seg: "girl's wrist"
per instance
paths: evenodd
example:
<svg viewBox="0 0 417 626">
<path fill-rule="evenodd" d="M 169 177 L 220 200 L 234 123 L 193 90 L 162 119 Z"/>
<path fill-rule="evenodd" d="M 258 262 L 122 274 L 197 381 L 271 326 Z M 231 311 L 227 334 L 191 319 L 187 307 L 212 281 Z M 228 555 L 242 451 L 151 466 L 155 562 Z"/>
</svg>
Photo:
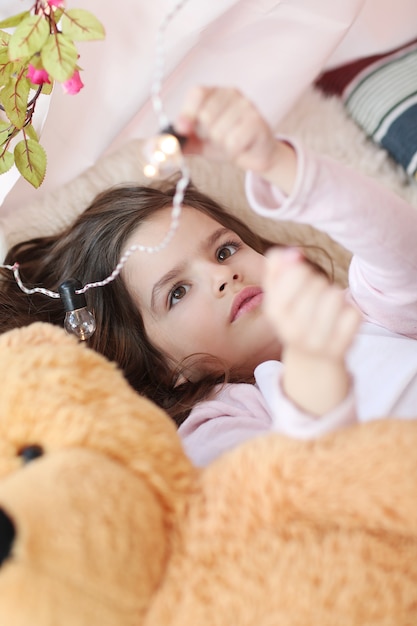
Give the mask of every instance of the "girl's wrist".
<svg viewBox="0 0 417 626">
<path fill-rule="evenodd" d="M 274 186 L 278 188 L 286 195 L 291 195 L 295 184 L 297 171 L 297 153 L 291 144 L 281 140 L 277 140 L 270 161 L 267 167 L 258 173 L 260 177 L 269 182 Z"/>
<path fill-rule="evenodd" d="M 306 412 L 319 417 L 333 410 L 346 398 L 351 386 L 351 377 L 343 359 L 338 359 L 312 354 L 296 348 L 286 347 L 283 352 L 282 359 L 284 366 L 282 381 L 283 390 L 289 399 Z"/>
</svg>

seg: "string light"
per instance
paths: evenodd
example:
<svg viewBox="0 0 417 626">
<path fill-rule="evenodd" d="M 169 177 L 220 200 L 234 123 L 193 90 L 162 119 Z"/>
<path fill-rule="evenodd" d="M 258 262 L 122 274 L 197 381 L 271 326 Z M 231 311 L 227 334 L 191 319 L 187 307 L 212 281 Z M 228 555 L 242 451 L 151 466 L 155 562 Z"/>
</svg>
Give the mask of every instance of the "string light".
<svg viewBox="0 0 417 626">
<path fill-rule="evenodd" d="M 154 74 L 151 90 L 151 94 L 153 109 L 158 119 L 160 131 L 170 126 L 170 122 L 164 110 L 161 94 L 163 80 L 165 72 L 165 32 L 172 21 L 188 0 L 179 0 L 167 14 L 159 27 L 157 35 Z"/>
<path fill-rule="evenodd" d="M 146 140 L 142 149 L 143 155 L 146 162 L 143 171 L 145 176 L 149 178 L 153 178 L 161 176 L 168 176 L 183 167 L 183 157 L 180 142 L 177 136 L 173 133 L 166 130 L 157 135 Z"/>
<path fill-rule="evenodd" d="M 172 205 L 170 228 L 160 243 L 154 246 L 147 246 L 133 243 L 124 253 L 112 273 L 103 280 L 82 285 L 78 280 L 71 278 L 61 284 L 58 292 L 39 287 L 28 288 L 24 285 L 19 272 L 19 266 L 17 262 L 12 265 L 0 265 L 1 267 L 12 271 L 17 284 L 22 291 L 28 295 L 38 293 L 51 298 L 61 298 L 65 312 L 64 326 L 67 332 L 74 334 L 82 341 L 91 337 L 96 328 L 94 316 L 88 309 L 84 294 L 88 289 L 106 286 L 117 277 L 132 254 L 137 251 L 153 254 L 166 247 L 173 237 L 178 227 L 185 190 L 190 182 L 189 170 L 183 157 L 182 148 L 185 138 L 176 134 L 168 119 L 164 110 L 161 96 L 162 84 L 165 71 L 165 47 L 164 42 L 165 32 L 170 23 L 188 0 L 179 0 L 168 13 L 160 25 L 157 36 L 154 77 L 151 89 L 151 98 L 154 111 L 158 119 L 160 131 L 157 136 L 149 138 L 144 144 L 144 155 L 146 162 L 143 173 L 150 178 L 168 176 L 178 170 L 181 175 L 177 183 Z"/>
<path fill-rule="evenodd" d="M 96 324 L 95 319 L 91 312 L 87 309 L 87 302 L 84 294 L 79 292 L 82 283 L 75 279 L 69 279 L 61 284 L 59 288 L 59 294 L 62 300 L 63 305 L 66 312 L 64 323 L 64 327 L 69 333 L 74 334 L 81 340 L 87 340 L 92 336 L 96 328 Z"/>
<path fill-rule="evenodd" d="M 27 288 L 23 283 L 20 276 L 19 265 L 16 261 L 13 265 L 0 265 L 2 268 L 10 270 L 13 272 L 15 280 L 17 284 L 22 291 L 28 295 L 38 293 L 42 294 L 51 298 L 60 298 L 60 294 L 56 292 L 43 288 L 39 287 L 33 288 Z"/>
</svg>

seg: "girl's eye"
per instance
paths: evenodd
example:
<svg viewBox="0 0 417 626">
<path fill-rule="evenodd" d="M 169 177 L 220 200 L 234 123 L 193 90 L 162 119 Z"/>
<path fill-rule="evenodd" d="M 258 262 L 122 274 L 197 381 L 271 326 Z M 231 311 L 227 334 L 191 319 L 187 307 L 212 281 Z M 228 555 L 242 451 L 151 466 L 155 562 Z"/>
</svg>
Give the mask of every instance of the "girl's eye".
<svg viewBox="0 0 417 626">
<path fill-rule="evenodd" d="M 216 255 L 218 262 L 222 262 L 236 253 L 241 246 L 241 242 L 230 242 L 222 245 L 217 251 Z"/>
<path fill-rule="evenodd" d="M 168 301 L 169 305 L 169 309 L 170 308 L 179 302 L 186 294 L 189 290 L 190 287 L 186 285 L 181 284 L 176 286 L 170 291 Z"/>
</svg>

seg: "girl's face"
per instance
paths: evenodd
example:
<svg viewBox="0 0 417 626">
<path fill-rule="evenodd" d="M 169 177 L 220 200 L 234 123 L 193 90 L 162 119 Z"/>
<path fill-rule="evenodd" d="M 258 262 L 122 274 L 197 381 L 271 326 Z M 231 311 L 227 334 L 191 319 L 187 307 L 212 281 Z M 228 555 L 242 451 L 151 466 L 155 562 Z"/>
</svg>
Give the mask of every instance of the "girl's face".
<svg viewBox="0 0 417 626">
<path fill-rule="evenodd" d="M 124 268 L 124 276 L 128 290 L 142 315 L 148 339 L 167 357 L 169 366 L 174 368 L 189 356 L 197 354 L 210 355 L 220 360 L 222 365 L 241 376 L 251 376 L 256 365 L 265 360 L 280 358 L 281 348 L 263 314 L 262 305 L 263 292 L 261 287 L 265 258 L 246 245 L 235 233 L 196 209 L 184 207 L 176 233 L 167 247 L 154 254 L 142 253 L 134 254 Z M 170 228 L 171 208 L 159 211 L 136 229 L 128 241 L 126 248 L 135 243 L 151 246 L 159 244 Z M 192 380 L 196 380 L 211 367 L 199 364 L 185 374 Z"/>
</svg>

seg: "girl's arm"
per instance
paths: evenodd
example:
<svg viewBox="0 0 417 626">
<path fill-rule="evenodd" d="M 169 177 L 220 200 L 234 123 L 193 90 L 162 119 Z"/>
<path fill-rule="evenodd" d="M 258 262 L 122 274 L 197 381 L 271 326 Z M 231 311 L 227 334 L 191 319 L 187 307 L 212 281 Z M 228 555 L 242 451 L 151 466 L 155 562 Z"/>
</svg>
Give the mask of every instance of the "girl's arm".
<svg viewBox="0 0 417 626">
<path fill-rule="evenodd" d="M 346 365 L 346 355 L 356 335 L 361 319 L 360 312 L 347 300 L 343 290 L 329 284 L 328 280 L 304 261 L 297 249 L 274 249 L 268 253 L 263 284 L 264 293 L 263 308 L 266 316 L 282 346 L 281 360 L 284 366 L 279 378 L 281 390 L 301 411 L 310 415 L 313 423 L 315 418 L 329 414 L 345 400 L 351 389 L 351 378 Z"/>
<path fill-rule="evenodd" d="M 353 253 L 349 274 L 349 284 L 351 296 L 368 320 L 374 321 L 392 331 L 417 338 L 417 216 L 416 209 L 375 181 L 325 156 L 318 156 L 293 144 L 297 158 L 297 173 L 292 192 L 287 195 L 263 177 L 253 173 L 248 174 L 246 184 L 247 195 L 251 206 L 261 215 L 309 224 L 327 233 L 338 242 Z"/>
<path fill-rule="evenodd" d="M 310 224 L 325 232 L 353 253 L 349 279 L 351 295 L 366 317 L 396 332 L 417 338 L 417 211 L 396 195 L 355 171 L 326 157 L 319 157 L 284 139 L 276 139 L 268 125 L 249 101 L 234 89 L 202 88 L 191 89 L 177 123 L 177 130 L 189 136 L 188 150 L 212 158 L 227 158 L 238 166 L 250 172 L 247 177 L 247 195 L 252 206 L 260 215 Z"/>
<path fill-rule="evenodd" d="M 314 428 L 315 418 L 329 414 L 345 400 L 350 390 L 350 379 L 344 358 L 359 325 L 360 316 L 356 308 L 346 301 L 342 292 L 329 284 L 290 250 L 283 254 L 276 251 L 275 256 L 269 258 L 264 284 L 264 309 L 284 349 L 282 357 L 284 368 L 281 380 L 282 392 L 302 414 L 309 413 Z M 263 177 L 280 184 L 287 192 L 291 192 L 296 176 L 296 153 L 287 143 L 276 141 L 268 126 L 250 102 L 234 90 L 198 89 L 190 94 L 176 128 L 188 135 L 188 149 L 213 157 L 216 153 L 225 154 L 241 167 L 258 169 Z M 274 416 L 280 411 L 272 410 Z"/>
</svg>

